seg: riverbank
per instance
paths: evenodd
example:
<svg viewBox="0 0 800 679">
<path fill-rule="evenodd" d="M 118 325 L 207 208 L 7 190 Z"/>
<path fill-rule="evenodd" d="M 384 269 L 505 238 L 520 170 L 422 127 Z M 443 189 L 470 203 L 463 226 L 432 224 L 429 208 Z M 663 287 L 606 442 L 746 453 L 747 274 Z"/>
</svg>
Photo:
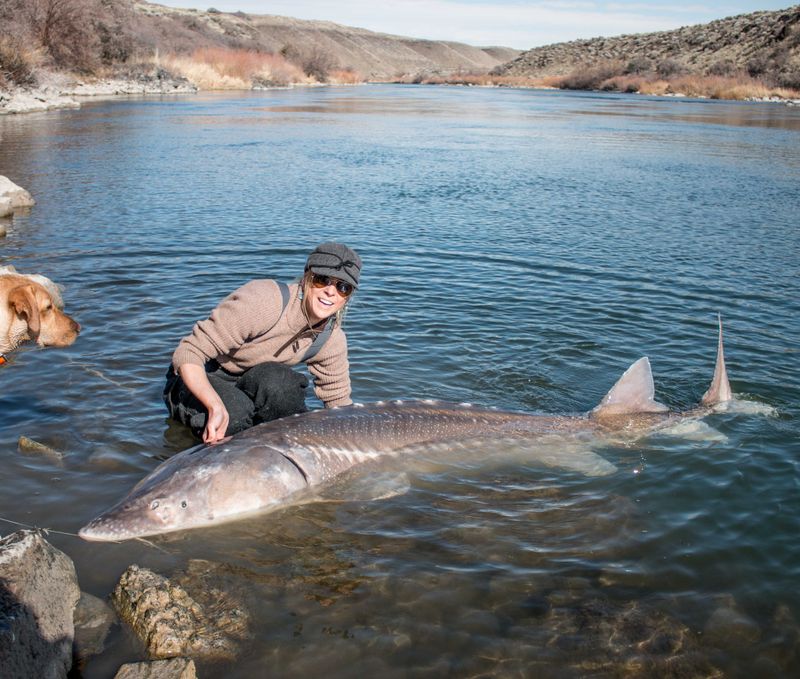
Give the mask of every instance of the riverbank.
<svg viewBox="0 0 800 679">
<path fill-rule="evenodd" d="M 168 78 L 148 80 L 105 79 L 89 82 L 76 81 L 66 85 L 49 85 L 34 88 L 20 87 L 9 90 L 0 90 L 0 115 L 38 112 L 57 109 L 80 108 L 83 99 L 132 95 L 151 95 L 192 94 L 202 89 L 185 79 Z M 654 89 L 642 88 L 633 90 L 615 87 L 601 88 L 593 91 L 603 91 L 677 98 L 720 99 L 779 104 L 789 106 L 800 106 L 800 93 L 792 93 L 797 96 L 767 92 L 755 93 L 743 93 L 736 97 L 724 97 L 697 87 L 680 88 L 666 86 Z M 571 89 L 544 82 L 533 82 L 520 78 L 489 79 L 479 76 L 463 76 L 455 78 L 426 78 L 418 81 L 408 80 L 398 84 L 422 84 L 527 89 Z M 272 89 L 276 87 L 261 86 L 256 88 L 241 87 L 237 89 Z"/>
<path fill-rule="evenodd" d="M 62 74 L 51 72 L 40 78 L 36 86 L 18 86 L 0 90 L 0 114 L 17 114 L 67 108 L 79 108 L 81 98 L 102 97 L 110 97 L 123 95 L 182 94 L 194 93 L 198 90 L 197 86 L 185 78 L 173 75 L 162 69 L 154 69 L 150 72 L 141 73 L 134 76 L 91 79 L 80 79 Z"/>
<path fill-rule="evenodd" d="M 530 77 L 526 76 L 479 74 L 466 74 L 445 76 L 433 75 L 423 75 L 395 80 L 397 84 L 425 84 L 530 89 L 557 89 L 577 91 L 597 91 L 669 97 L 682 97 L 786 104 L 790 106 L 800 106 L 800 91 L 784 88 L 771 87 L 755 79 L 744 76 L 691 76 L 683 75 L 673 78 L 654 78 L 643 76 L 617 76 L 605 71 L 598 70 L 569 76 Z"/>
</svg>

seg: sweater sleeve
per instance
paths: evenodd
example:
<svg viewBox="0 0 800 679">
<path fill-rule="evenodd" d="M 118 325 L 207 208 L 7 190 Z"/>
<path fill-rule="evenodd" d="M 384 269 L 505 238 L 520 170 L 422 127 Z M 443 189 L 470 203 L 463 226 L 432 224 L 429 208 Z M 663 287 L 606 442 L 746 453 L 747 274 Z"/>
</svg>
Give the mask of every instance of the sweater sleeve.
<svg viewBox="0 0 800 679">
<path fill-rule="evenodd" d="M 220 302 L 207 319 L 197 322 L 190 334 L 182 339 L 173 355 L 173 366 L 176 370 L 185 363 L 203 365 L 209 360 L 232 354 L 245 343 L 269 329 L 279 320 L 283 308 L 281 296 L 277 283 L 271 280 L 253 280 L 236 290 Z"/>
<path fill-rule="evenodd" d="M 336 328 L 322 350 L 308 364 L 308 369 L 314 379 L 314 389 L 317 396 L 327 407 L 343 406 L 352 404 L 348 357 L 346 336 L 340 328 Z"/>
</svg>

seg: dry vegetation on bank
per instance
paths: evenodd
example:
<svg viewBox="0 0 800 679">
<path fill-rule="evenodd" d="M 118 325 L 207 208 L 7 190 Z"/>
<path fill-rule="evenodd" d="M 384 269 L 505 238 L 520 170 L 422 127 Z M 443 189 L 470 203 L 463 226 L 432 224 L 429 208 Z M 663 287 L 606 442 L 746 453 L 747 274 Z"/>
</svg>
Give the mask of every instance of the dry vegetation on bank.
<svg viewBox="0 0 800 679">
<path fill-rule="evenodd" d="M 21 87 L 33 88 L 46 83 L 54 72 L 71 74 L 82 79 L 137 78 L 158 72 L 160 77 L 185 78 L 202 89 L 233 89 L 323 83 L 352 84 L 364 80 L 357 72 L 341 66 L 330 54 L 319 48 L 285 44 L 275 53 L 251 48 L 206 44 L 191 32 L 191 25 L 178 27 L 171 51 L 160 48 L 164 36 L 156 35 L 149 24 L 137 17 L 125 3 L 108 0 L 0 0 L 0 25 L 4 26 L 0 39 L 0 90 Z"/>
<path fill-rule="evenodd" d="M 734 100 L 753 100 L 780 99 L 794 101 L 800 100 L 800 90 L 772 85 L 743 71 L 729 73 L 722 75 L 701 75 L 682 72 L 663 72 L 654 71 L 632 72 L 619 62 L 609 62 L 584 69 L 578 69 L 565 76 L 534 77 L 517 75 L 465 74 L 456 74 L 448 76 L 420 74 L 400 77 L 395 81 L 404 83 L 498 87 L 540 88 L 602 91 Z"/>
</svg>

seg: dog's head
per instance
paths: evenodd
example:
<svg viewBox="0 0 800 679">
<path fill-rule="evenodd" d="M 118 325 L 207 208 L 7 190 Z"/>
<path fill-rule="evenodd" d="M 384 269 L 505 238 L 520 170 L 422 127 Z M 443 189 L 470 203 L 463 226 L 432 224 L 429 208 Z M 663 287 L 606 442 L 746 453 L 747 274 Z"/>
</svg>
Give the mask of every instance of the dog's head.
<svg viewBox="0 0 800 679">
<path fill-rule="evenodd" d="M 80 324 L 62 312 L 60 294 L 51 292 L 37 277 L 16 275 L 4 277 L 5 313 L 0 313 L 0 320 L 4 320 L 5 327 L 0 328 L 0 352 L 13 350 L 24 341 L 34 341 L 40 346 L 64 347 L 73 344 L 80 331 Z"/>
</svg>

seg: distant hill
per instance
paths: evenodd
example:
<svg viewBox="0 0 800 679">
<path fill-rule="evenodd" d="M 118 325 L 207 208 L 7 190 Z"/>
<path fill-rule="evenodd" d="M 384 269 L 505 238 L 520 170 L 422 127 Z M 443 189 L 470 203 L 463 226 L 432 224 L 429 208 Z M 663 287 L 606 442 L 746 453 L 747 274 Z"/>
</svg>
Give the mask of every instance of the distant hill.
<svg viewBox="0 0 800 679">
<path fill-rule="evenodd" d="M 273 53 L 317 50 L 323 52 L 341 68 L 351 68 L 371 80 L 392 78 L 402 73 L 450 73 L 460 71 L 487 71 L 515 57 L 520 51 L 503 47 L 477 47 L 455 42 L 424 40 L 380 33 L 324 21 L 311 21 L 278 16 L 220 12 L 212 8 L 207 11 L 171 8 L 138 0 L 114 0 L 105 4 L 113 9 L 112 29 L 117 41 L 124 39 L 130 50 L 137 51 L 158 49 L 162 52 L 190 53 L 194 49 L 205 47 L 225 47 L 237 49 L 250 49 Z"/>
<path fill-rule="evenodd" d="M 668 76 L 680 72 L 702 75 L 728 75 L 737 71 L 743 71 L 780 86 L 800 88 L 800 4 L 784 10 L 755 12 L 670 31 L 565 42 L 531 49 L 491 71 L 494 75 L 532 77 L 565 76 L 573 72 L 594 67 L 600 63 L 621 62 L 629 73 L 653 70 Z"/>
</svg>

